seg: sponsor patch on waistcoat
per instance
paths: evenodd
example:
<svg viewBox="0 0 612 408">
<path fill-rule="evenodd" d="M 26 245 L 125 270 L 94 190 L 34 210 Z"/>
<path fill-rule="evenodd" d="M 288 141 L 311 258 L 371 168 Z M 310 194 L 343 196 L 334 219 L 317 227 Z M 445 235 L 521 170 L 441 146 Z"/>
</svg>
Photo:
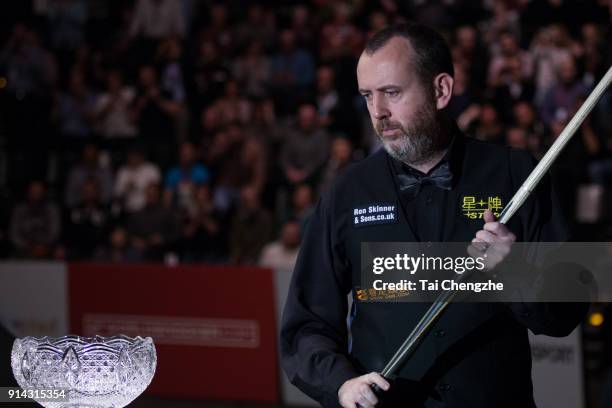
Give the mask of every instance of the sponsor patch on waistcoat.
<svg viewBox="0 0 612 408">
<path fill-rule="evenodd" d="M 353 225 L 357 227 L 393 223 L 397 222 L 397 205 L 391 204 L 377 203 L 353 208 L 352 212 L 353 220 Z"/>
<path fill-rule="evenodd" d="M 501 198 L 497 195 L 485 197 L 479 197 L 475 195 L 467 195 L 462 197 L 461 204 L 461 211 L 464 216 L 469 219 L 482 219 L 484 213 L 488 208 L 492 211 L 495 217 L 499 217 L 503 209 L 504 205 Z"/>
</svg>

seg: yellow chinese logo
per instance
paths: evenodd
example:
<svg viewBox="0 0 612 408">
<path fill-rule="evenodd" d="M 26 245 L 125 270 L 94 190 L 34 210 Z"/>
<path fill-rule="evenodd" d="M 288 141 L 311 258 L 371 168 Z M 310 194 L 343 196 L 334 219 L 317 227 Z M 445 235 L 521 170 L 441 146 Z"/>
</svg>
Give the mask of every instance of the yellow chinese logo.
<svg viewBox="0 0 612 408">
<path fill-rule="evenodd" d="M 464 196 L 462 202 L 462 212 L 468 219 L 482 219 L 485 210 L 490 209 L 496 217 L 499 217 L 503 208 L 502 200 L 499 196 L 487 197 L 487 199 L 482 198 L 478 198 L 475 196 Z"/>
<path fill-rule="evenodd" d="M 372 288 L 366 289 L 356 289 L 355 292 L 357 300 L 362 301 L 383 300 L 396 299 L 394 298 L 404 297 L 409 295 L 409 291 L 405 290 L 376 290 Z"/>
</svg>

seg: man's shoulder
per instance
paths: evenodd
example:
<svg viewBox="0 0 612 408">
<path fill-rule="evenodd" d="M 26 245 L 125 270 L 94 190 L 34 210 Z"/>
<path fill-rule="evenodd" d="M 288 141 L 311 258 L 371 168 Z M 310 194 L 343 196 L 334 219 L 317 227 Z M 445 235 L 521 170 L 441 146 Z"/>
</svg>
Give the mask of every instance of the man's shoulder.
<svg viewBox="0 0 612 408">
<path fill-rule="evenodd" d="M 385 177 L 389 177 L 386 154 L 385 149 L 380 149 L 365 158 L 350 165 L 335 177 L 330 188 L 322 194 L 322 201 L 325 206 L 333 206 L 341 202 L 345 202 L 353 197 L 364 189 L 369 190 L 376 190 L 385 183 Z"/>
<path fill-rule="evenodd" d="M 526 150 L 479 140 L 471 137 L 465 137 L 466 154 L 469 159 L 479 159 L 492 162 L 496 162 L 500 165 L 507 165 L 509 160 L 514 165 L 519 165 L 528 167 L 532 167 L 535 160 L 531 153 Z"/>
<path fill-rule="evenodd" d="M 376 151 L 365 158 L 350 165 L 338 176 L 335 182 L 337 187 L 349 184 L 350 185 L 358 182 L 361 183 L 366 183 L 372 180 L 375 180 L 377 175 L 386 170 L 387 162 L 387 153 L 381 148 Z"/>
</svg>

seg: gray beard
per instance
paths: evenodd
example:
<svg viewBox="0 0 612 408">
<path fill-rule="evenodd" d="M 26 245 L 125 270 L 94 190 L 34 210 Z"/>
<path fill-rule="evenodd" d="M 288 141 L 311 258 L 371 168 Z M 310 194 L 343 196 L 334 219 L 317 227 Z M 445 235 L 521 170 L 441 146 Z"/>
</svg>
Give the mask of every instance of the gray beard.
<svg viewBox="0 0 612 408">
<path fill-rule="evenodd" d="M 391 141 L 386 140 L 378 134 L 382 144 L 387 153 L 397 160 L 409 165 L 419 165 L 428 161 L 433 158 L 435 154 L 443 150 L 447 147 L 449 141 L 449 137 L 443 129 L 436 115 L 420 111 L 414 124 L 408 129 L 401 127 L 400 131 L 401 133 L 397 138 Z"/>
</svg>

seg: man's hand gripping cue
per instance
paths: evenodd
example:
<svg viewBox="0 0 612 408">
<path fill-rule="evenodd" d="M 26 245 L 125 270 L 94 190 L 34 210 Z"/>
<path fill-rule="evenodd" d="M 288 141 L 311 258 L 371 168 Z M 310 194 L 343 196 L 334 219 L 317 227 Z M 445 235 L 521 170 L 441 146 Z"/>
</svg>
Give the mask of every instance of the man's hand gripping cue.
<svg viewBox="0 0 612 408">
<path fill-rule="evenodd" d="M 509 254 L 512 245 L 516 240 L 516 236 L 503 224 L 497 221 L 491 210 L 487 209 L 483 215 L 485 223 L 482 230 L 477 232 L 471 244 L 468 248 L 468 253 L 473 257 L 483 257 L 485 266 L 487 270 L 491 270 L 501 262 Z"/>
<path fill-rule="evenodd" d="M 378 402 L 378 398 L 370 387 L 374 384 L 386 392 L 390 386 L 389 382 L 378 373 L 372 371 L 371 373 L 360 376 L 347 381 L 338 389 L 338 394 L 340 405 L 345 408 L 374 408 Z"/>
</svg>

